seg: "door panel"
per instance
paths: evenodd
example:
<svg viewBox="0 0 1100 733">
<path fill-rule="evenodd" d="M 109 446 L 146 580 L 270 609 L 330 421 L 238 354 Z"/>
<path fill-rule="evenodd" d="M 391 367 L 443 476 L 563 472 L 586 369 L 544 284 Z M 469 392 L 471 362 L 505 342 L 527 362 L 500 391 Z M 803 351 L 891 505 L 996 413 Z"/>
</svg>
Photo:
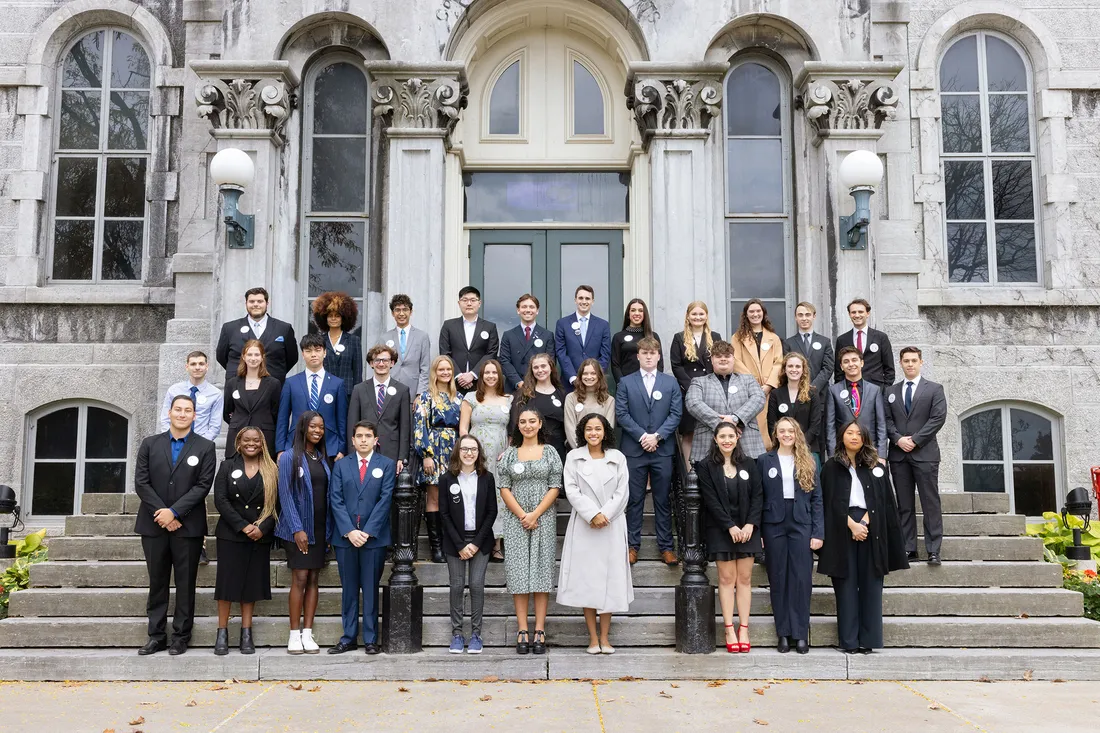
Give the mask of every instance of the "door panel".
<svg viewBox="0 0 1100 733">
<path fill-rule="evenodd" d="M 531 292 L 545 305 L 546 299 L 546 232 L 539 230 L 519 230 L 513 231 L 485 230 L 471 231 L 470 264 L 471 282 L 482 291 L 482 317 L 495 323 L 500 334 L 518 324 L 519 320 L 516 310 L 516 302 L 521 295 Z M 540 312 L 539 322 L 545 326 L 545 312 Z"/>
<path fill-rule="evenodd" d="M 548 290 L 552 299 L 547 308 L 552 314 L 555 320 L 575 311 L 574 294 L 576 287 L 583 284 L 593 287 L 595 291 L 594 314 L 610 322 L 613 332 L 618 330 L 622 312 L 622 273 L 623 251 L 621 230 L 552 231 L 547 231 L 547 256 Z"/>
</svg>

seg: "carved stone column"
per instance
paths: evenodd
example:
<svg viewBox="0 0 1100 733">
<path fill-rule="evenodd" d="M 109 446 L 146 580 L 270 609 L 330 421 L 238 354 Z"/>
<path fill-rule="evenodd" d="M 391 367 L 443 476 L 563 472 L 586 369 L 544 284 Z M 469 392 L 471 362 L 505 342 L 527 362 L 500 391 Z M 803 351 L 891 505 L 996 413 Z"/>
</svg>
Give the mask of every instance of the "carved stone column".
<svg viewBox="0 0 1100 733">
<path fill-rule="evenodd" d="M 839 217 L 854 211 L 854 201 L 838 179 L 838 167 L 849 152 L 861 149 L 877 153 L 877 144 L 884 132 L 881 125 L 894 118 L 899 99 L 894 79 L 903 67 L 883 62 L 826 63 L 806 62 L 794 81 L 800 94 L 798 102 L 812 131 L 818 159 L 810 166 L 812 174 L 806 183 L 813 208 L 811 221 L 824 226 L 824 242 L 812 242 L 813 260 L 824 281 L 816 284 L 814 291 L 833 295 L 833 325 L 839 333 L 851 328 L 845 305 L 853 298 L 864 297 L 872 302 L 872 321 L 880 310 L 873 309 L 877 299 L 875 269 L 877 228 L 874 213 L 880 211 L 885 197 L 886 175 L 871 201 L 873 215 L 868 234 L 868 247 L 864 250 L 840 250 L 840 240 L 846 234 L 839 231 Z"/>
<path fill-rule="evenodd" d="M 443 318 L 445 169 L 445 151 L 450 135 L 467 103 L 468 87 L 463 63 L 411 64 L 385 61 L 367 63 L 372 78 L 371 93 L 374 115 L 382 118 L 386 125 L 387 150 L 384 278 L 387 297 L 400 292 L 408 294 L 414 302 L 415 324 L 435 337 Z"/>
<path fill-rule="evenodd" d="M 671 64 L 645 62 L 632 64 L 626 84 L 627 107 L 632 110 L 650 159 L 652 295 L 650 305 L 656 331 L 669 334 L 682 328 L 684 306 L 693 299 L 705 300 L 711 307 L 711 325 L 725 333 L 726 274 L 723 236 L 720 226 L 722 193 L 718 184 L 722 152 L 721 140 L 711 140 L 712 121 L 720 118 L 722 98 L 722 78 L 728 65 L 724 63 Z"/>
</svg>

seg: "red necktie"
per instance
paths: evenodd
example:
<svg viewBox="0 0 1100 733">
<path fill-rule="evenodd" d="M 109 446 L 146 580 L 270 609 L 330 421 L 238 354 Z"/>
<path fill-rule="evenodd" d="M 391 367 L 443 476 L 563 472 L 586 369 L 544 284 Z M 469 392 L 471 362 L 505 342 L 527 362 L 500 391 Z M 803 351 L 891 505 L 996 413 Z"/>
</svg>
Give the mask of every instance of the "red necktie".
<svg viewBox="0 0 1100 733">
<path fill-rule="evenodd" d="M 856 348 L 860 351 L 861 355 L 864 351 L 863 346 L 862 331 L 857 331 L 856 342 Z"/>
<path fill-rule="evenodd" d="M 530 341 L 531 332 L 531 328 L 528 326 L 524 328 L 525 332 L 525 339 L 526 341 Z"/>
<path fill-rule="evenodd" d="M 359 473 L 360 483 L 362 483 L 365 479 L 367 471 L 367 467 L 368 463 L 366 458 L 361 459 L 360 469 Z"/>
<path fill-rule="evenodd" d="M 858 391 L 858 384 L 853 382 L 851 385 L 851 396 L 853 413 L 856 418 L 859 417 L 861 409 L 861 397 Z"/>
</svg>

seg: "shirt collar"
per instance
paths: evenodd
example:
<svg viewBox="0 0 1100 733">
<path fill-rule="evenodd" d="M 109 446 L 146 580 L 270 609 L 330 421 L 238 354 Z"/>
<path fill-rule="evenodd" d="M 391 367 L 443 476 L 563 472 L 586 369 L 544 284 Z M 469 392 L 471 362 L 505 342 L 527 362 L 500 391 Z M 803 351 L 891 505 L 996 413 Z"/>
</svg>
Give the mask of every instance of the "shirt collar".
<svg viewBox="0 0 1100 733">
<path fill-rule="evenodd" d="M 476 327 L 477 323 L 479 319 L 476 315 L 472 320 L 468 319 L 463 316 L 462 318 L 464 326 Z"/>
<path fill-rule="evenodd" d="M 913 386 L 913 390 L 915 391 L 919 385 L 922 375 L 918 374 L 916 377 L 911 380 L 903 378 L 903 388 L 906 382 L 912 382 Z"/>
<path fill-rule="evenodd" d="M 357 451 L 356 450 L 357 464 L 359 464 L 365 459 L 369 463 L 373 456 L 373 451 L 369 454 L 364 456 Z"/>
<path fill-rule="evenodd" d="M 390 379 L 389 374 L 384 381 L 379 381 L 376 375 L 374 378 L 376 388 L 379 387 L 388 387 Z"/>
<path fill-rule="evenodd" d="M 587 315 L 582 316 L 579 312 L 576 312 L 576 317 L 578 322 L 587 319 L 591 316 L 591 312 Z"/>
<path fill-rule="evenodd" d="M 193 425 L 191 430 L 185 435 L 181 438 L 177 438 L 173 436 L 169 429 L 168 433 L 171 443 L 185 443 L 190 436 L 193 432 Z"/>
<path fill-rule="evenodd" d="M 320 381 L 323 383 L 325 375 L 325 369 L 323 367 L 316 372 L 311 372 L 310 370 L 306 369 L 304 373 L 307 377 L 307 381 L 314 375 L 320 376 Z"/>
<path fill-rule="evenodd" d="M 656 373 L 657 373 L 656 369 L 652 371 L 648 371 L 644 369 L 639 369 L 643 377 L 647 376 L 651 377 L 655 377 Z"/>
<path fill-rule="evenodd" d="M 247 317 L 250 324 L 254 326 L 257 325 L 261 326 L 265 326 L 268 318 L 268 314 L 266 313 L 262 318 L 258 320 L 254 319 L 249 315 Z"/>
</svg>

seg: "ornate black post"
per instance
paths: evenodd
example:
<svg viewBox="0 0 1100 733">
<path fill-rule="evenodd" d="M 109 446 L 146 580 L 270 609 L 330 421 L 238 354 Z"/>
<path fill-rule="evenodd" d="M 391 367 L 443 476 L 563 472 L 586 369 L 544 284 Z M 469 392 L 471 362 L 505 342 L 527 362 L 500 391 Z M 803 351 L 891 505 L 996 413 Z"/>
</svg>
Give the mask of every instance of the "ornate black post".
<svg viewBox="0 0 1100 733">
<path fill-rule="evenodd" d="M 423 609 L 423 587 L 419 585 L 415 572 L 414 559 L 419 509 L 419 499 L 410 467 L 407 463 L 396 479 L 393 502 L 396 506 L 396 534 L 393 539 L 393 567 L 389 581 L 383 592 L 382 645 L 386 654 L 410 654 L 422 651 Z"/>
<path fill-rule="evenodd" d="M 682 544 L 683 560 L 683 573 L 675 594 L 676 632 L 676 652 L 690 654 L 705 654 L 715 652 L 715 613 L 714 590 L 706 574 L 706 559 L 702 531 L 701 497 L 695 472 L 690 471 L 683 486 L 684 507 Z"/>
</svg>

